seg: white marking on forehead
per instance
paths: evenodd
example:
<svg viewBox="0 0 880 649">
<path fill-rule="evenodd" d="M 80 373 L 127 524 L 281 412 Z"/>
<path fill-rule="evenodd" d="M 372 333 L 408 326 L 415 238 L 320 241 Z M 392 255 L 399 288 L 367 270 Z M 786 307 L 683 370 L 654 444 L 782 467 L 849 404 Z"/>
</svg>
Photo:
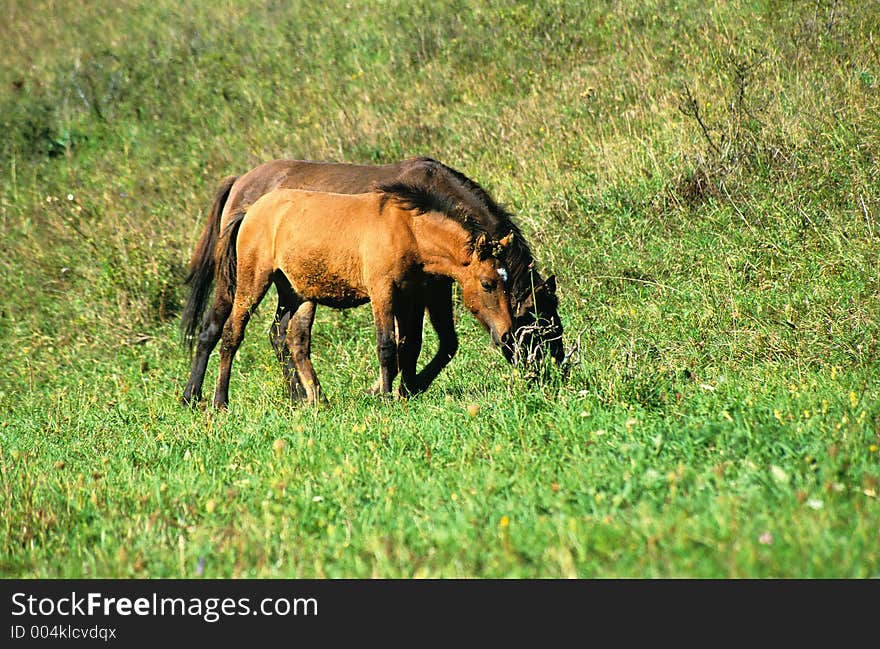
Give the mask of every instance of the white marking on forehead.
<svg viewBox="0 0 880 649">
<path fill-rule="evenodd" d="M 499 267 L 497 270 L 498 275 L 501 277 L 504 282 L 506 282 L 508 278 L 508 274 L 506 269 L 503 267 Z"/>
</svg>

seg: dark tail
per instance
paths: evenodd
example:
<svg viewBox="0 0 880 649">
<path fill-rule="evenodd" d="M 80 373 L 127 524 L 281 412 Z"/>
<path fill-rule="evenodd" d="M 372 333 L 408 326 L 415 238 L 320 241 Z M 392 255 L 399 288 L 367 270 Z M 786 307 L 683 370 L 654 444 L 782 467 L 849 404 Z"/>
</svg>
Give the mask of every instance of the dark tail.
<svg viewBox="0 0 880 649">
<path fill-rule="evenodd" d="M 232 304 L 236 292 L 237 274 L 237 236 L 242 222 L 246 215 L 245 210 L 238 210 L 232 217 L 220 237 L 224 240 L 222 251 L 217 261 L 217 291 L 224 291 L 227 303 Z"/>
<path fill-rule="evenodd" d="M 221 216 L 232 186 L 238 177 L 230 176 L 222 181 L 212 207 L 192 256 L 185 284 L 191 288 L 182 313 L 181 322 L 184 343 L 191 353 L 195 339 L 201 327 L 204 313 L 210 296 L 216 268 L 215 251 L 219 235 Z"/>
</svg>

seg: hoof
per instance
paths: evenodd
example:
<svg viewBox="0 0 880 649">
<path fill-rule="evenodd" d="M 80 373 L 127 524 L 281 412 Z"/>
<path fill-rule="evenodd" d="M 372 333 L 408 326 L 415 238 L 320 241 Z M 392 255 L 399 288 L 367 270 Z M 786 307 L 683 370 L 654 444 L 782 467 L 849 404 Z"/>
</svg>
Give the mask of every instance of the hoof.
<svg viewBox="0 0 880 649">
<path fill-rule="evenodd" d="M 417 383 L 407 385 L 401 384 L 398 389 L 397 393 L 400 398 L 412 398 L 422 393 L 426 390 L 427 386 L 416 382 Z"/>
<path fill-rule="evenodd" d="M 180 400 L 180 404 L 185 407 L 195 409 L 199 403 L 201 399 L 201 395 L 188 395 L 184 394 Z"/>
<path fill-rule="evenodd" d="M 302 402 L 308 400 L 308 394 L 298 381 L 294 382 L 289 382 L 287 392 L 288 396 L 292 403 Z"/>
</svg>

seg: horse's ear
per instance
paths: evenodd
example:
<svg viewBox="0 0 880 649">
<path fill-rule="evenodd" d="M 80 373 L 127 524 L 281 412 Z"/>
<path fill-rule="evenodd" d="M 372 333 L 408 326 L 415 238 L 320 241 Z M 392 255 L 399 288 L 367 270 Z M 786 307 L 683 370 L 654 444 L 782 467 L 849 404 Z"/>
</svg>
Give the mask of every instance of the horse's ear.
<svg viewBox="0 0 880 649">
<path fill-rule="evenodd" d="M 484 232 L 478 236 L 473 245 L 474 255 L 476 258 L 482 260 L 491 255 L 491 245 L 488 241 L 487 237 Z"/>
<path fill-rule="evenodd" d="M 520 302 L 516 309 L 515 317 L 522 317 L 534 309 L 534 294 L 530 291 Z"/>
</svg>

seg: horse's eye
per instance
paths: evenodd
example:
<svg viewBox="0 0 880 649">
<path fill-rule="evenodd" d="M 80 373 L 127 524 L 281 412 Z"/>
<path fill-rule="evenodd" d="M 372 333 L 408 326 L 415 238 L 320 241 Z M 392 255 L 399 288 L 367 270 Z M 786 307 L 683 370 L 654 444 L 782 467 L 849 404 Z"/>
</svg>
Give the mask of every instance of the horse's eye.
<svg viewBox="0 0 880 649">
<path fill-rule="evenodd" d="M 494 280 L 485 280 L 481 282 L 482 286 L 485 291 L 490 292 L 495 289 L 496 283 Z"/>
</svg>

